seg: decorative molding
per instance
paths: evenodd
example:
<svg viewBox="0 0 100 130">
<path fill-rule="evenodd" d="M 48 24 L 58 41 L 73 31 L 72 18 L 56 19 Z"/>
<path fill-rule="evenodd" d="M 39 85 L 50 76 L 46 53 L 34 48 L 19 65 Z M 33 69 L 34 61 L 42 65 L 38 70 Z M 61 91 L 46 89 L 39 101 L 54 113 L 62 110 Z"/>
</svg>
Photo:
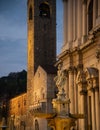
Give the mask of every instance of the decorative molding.
<svg viewBox="0 0 100 130">
<path fill-rule="evenodd" d="M 77 84 L 82 84 L 86 83 L 86 81 L 85 74 L 83 70 L 79 70 L 77 74 L 76 81 Z"/>
<path fill-rule="evenodd" d="M 88 68 L 87 67 L 85 72 L 86 78 L 87 80 L 95 78 L 99 77 L 98 76 L 98 69 L 91 67 Z"/>
<path fill-rule="evenodd" d="M 100 60 L 100 47 L 96 52 L 96 57 L 99 62 Z"/>
<path fill-rule="evenodd" d="M 80 93 L 80 95 L 86 95 L 87 93 L 87 91 L 85 90 L 81 90 Z"/>
<path fill-rule="evenodd" d="M 77 68 L 79 71 L 81 69 L 82 71 L 83 67 L 83 64 L 79 64 L 78 63 Z"/>
<path fill-rule="evenodd" d="M 70 66 L 68 70 L 69 73 L 73 73 L 75 68 L 72 66 Z"/>
<path fill-rule="evenodd" d="M 87 89 L 90 90 L 97 88 L 99 87 L 97 87 L 98 85 L 98 75 L 99 77 L 98 69 L 91 67 L 89 68 L 87 68 L 85 72 L 87 83 Z"/>
</svg>

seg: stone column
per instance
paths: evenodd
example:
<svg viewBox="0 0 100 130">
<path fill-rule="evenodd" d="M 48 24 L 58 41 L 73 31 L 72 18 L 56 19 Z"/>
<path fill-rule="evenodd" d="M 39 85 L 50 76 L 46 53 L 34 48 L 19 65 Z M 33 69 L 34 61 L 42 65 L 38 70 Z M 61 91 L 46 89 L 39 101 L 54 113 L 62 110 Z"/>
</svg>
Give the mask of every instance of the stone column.
<svg viewBox="0 0 100 130">
<path fill-rule="evenodd" d="M 75 113 L 78 113 L 78 105 L 77 107 L 78 101 L 78 91 L 76 83 L 77 71 L 75 67 L 74 69 L 74 93 L 75 97 L 74 95 L 75 103 Z"/>
<path fill-rule="evenodd" d="M 100 126 L 99 125 L 100 122 L 98 121 L 100 121 L 99 116 L 99 92 L 98 88 L 95 88 L 95 103 L 96 115 L 96 130 L 100 130 Z"/>
<path fill-rule="evenodd" d="M 77 32 L 76 26 L 77 28 L 76 22 L 77 24 L 76 20 L 77 16 L 76 13 L 77 5 L 77 1 L 75 0 L 73 0 L 73 41 L 77 40 L 76 39 L 76 30 Z"/>
<path fill-rule="evenodd" d="M 92 110 L 92 124 L 93 130 L 96 130 L 96 124 L 95 111 L 95 100 L 94 89 L 92 89 L 91 102 L 91 104 L 92 108 L 91 106 Z"/>
<path fill-rule="evenodd" d="M 84 96 L 85 92 L 83 91 L 80 92 L 81 96 L 81 114 L 85 115 L 85 104 L 84 106 L 85 102 L 85 97 Z M 81 130 L 85 130 L 85 119 L 81 119 Z"/>
<path fill-rule="evenodd" d="M 87 11 L 86 13 L 87 9 L 86 2 L 84 0 L 82 7 L 82 11 L 83 19 L 83 23 L 81 24 L 83 24 L 82 28 L 83 34 L 82 42 L 83 44 L 86 40 L 87 30 Z"/>
<path fill-rule="evenodd" d="M 98 16 L 100 16 L 100 0 L 98 0 L 98 5 L 97 3 L 98 7 Z"/>
<path fill-rule="evenodd" d="M 73 0 L 69 0 L 68 3 L 68 40 L 69 48 L 73 47 L 72 46 L 73 34 Z"/>
<path fill-rule="evenodd" d="M 99 58 L 98 69 L 99 72 L 98 77 L 98 83 L 100 84 L 100 60 Z M 100 85 L 99 86 L 99 109 L 100 107 Z M 100 116 L 100 110 L 99 112 L 99 118 Z M 100 54 L 99 55 L 100 57 Z"/>
<path fill-rule="evenodd" d="M 63 27 L 64 33 L 64 44 L 67 44 L 68 40 L 68 1 L 67 0 L 63 0 L 64 10 L 64 17 L 63 15 L 64 23 L 63 21 L 64 25 L 64 29 Z"/>
<path fill-rule="evenodd" d="M 96 0 L 94 0 L 93 3 L 93 27 L 95 27 L 96 23 Z M 100 0 L 98 0 L 98 1 L 99 1 Z"/>
<path fill-rule="evenodd" d="M 81 42 L 82 30 L 82 1 L 80 0 L 78 0 L 78 4 L 77 13 L 78 11 L 77 15 L 78 19 L 77 20 L 77 32 L 78 44 L 82 43 Z"/>
<path fill-rule="evenodd" d="M 80 93 L 81 89 L 79 82 L 78 85 L 78 114 L 81 114 L 81 97 Z M 77 125 L 78 129 L 79 130 L 81 129 L 80 125 L 81 127 L 81 120 L 78 120 L 78 124 L 77 122 L 78 126 Z"/>
<path fill-rule="evenodd" d="M 81 87 L 80 85 L 81 89 L 80 93 L 81 97 L 81 114 L 82 114 L 86 117 L 83 119 L 81 119 L 81 127 L 80 125 L 81 129 L 82 130 L 86 130 L 86 118 L 87 120 L 86 113 L 86 103 L 87 105 L 86 100 L 86 95 L 87 93 L 85 89 L 86 87 L 86 83 L 85 82 L 81 82 Z"/>
<path fill-rule="evenodd" d="M 66 98 L 69 98 L 69 81 L 68 72 L 66 72 L 66 82 L 64 87 L 66 94 Z"/>
<path fill-rule="evenodd" d="M 74 77 L 73 68 L 70 68 L 69 71 L 69 97 L 71 102 L 70 107 L 70 111 L 73 115 L 75 111 L 75 106 L 74 93 Z"/>
<path fill-rule="evenodd" d="M 75 114 L 78 114 L 78 87 L 76 83 L 77 71 L 76 67 L 75 69 L 74 67 L 74 94 L 75 106 Z M 78 129 L 78 123 L 76 122 L 75 130 Z"/>
</svg>

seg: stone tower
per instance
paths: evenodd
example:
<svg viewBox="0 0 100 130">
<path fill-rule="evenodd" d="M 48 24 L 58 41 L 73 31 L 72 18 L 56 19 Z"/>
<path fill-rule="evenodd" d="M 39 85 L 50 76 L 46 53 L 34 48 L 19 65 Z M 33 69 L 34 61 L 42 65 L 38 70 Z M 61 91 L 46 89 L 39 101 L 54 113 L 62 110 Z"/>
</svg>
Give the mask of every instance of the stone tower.
<svg viewBox="0 0 100 130">
<path fill-rule="evenodd" d="M 35 95 L 37 92 L 38 87 L 39 87 L 36 82 L 37 82 L 37 79 L 34 77 L 39 77 L 40 73 L 41 72 L 37 72 L 38 70 L 38 68 L 40 68 L 39 71 L 43 70 L 43 72 L 45 71 L 47 75 L 52 73 L 53 75 L 55 72 L 55 70 L 53 66 L 56 60 L 56 0 L 28 0 L 27 3 L 27 22 L 28 30 L 27 28 L 28 33 L 27 36 L 28 48 L 28 52 L 27 56 L 28 60 L 27 69 L 27 95 L 28 111 L 31 105 L 32 106 L 36 101 L 33 100 L 33 97 L 35 100 Z M 51 76 L 52 78 L 49 77 L 50 80 L 49 83 L 51 82 L 52 84 L 51 78 L 53 81 L 54 74 L 53 77 Z M 47 98 L 49 97 L 47 95 L 46 97 L 46 102 L 49 102 Z M 38 73 L 39 73 L 38 76 L 34 76 Z M 41 91 L 42 91 L 42 89 L 41 87 Z M 43 89 L 43 90 L 47 90 L 45 89 Z M 40 82 L 39 80 L 38 82 Z M 43 97 L 45 97 L 44 95 Z M 46 106 L 48 106 L 47 104 Z M 36 90 L 36 93 L 35 92 Z M 40 101 L 40 98 L 39 99 Z"/>
<path fill-rule="evenodd" d="M 28 0 L 27 4 L 28 12 L 27 16 L 28 32 L 28 71 L 28 88 L 29 90 L 31 86 L 32 88 L 32 80 L 37 69 L 39 65 L 43 67 L 44 68 L 48 68 L 51 66 L 53 66 L 56 60 L 56 0 L 49 0 L 51 1 L 45 0 Z"/>
</svg>

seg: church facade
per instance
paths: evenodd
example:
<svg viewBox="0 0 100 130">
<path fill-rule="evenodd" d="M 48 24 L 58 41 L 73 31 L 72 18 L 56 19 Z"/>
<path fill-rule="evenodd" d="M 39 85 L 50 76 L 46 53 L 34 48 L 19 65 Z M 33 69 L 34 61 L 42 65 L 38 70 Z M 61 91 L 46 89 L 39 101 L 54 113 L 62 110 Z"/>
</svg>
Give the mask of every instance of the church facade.
<svg viewBox="0 0 100 130">
<path fill-rule="evenodd" d="M 100 130 L 100 1 L 98 0 L 63 0 L 64 8 L 64 39 L 61 52 L 58 56 L 58 58 L 57 65 L 61 64 L 62 65 L 62 69 L 65 73 L 66 77 L 66 83 L 65 88 L 67 95 L 70 99 L 71 100 L 70 107 L 70 113 L 75 114 L 82 114 L 84 115 L 84 119 L 79 119 L 76 124 L 77 124 L 75 128 L 73 129 L 80 130 Z"/>
</svg>

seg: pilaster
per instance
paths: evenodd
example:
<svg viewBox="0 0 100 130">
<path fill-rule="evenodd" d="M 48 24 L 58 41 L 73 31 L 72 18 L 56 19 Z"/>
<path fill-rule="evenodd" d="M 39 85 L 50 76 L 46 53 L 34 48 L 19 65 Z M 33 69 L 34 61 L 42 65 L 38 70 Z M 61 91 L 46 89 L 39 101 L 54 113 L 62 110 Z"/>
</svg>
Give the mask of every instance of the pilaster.
<svg viewBox="0 0 100 130">
<path fill-rule="evenodd" d="M 100 130 L 100 126 L 99 123 L 100 125 L 99 120 L 100 122 L 99 113 L 99 89 L 97 88 L 95 88 L 95 103 L 96 115 L 96 130 Z"/>
<path fill-rule="evenodd" d="M 74 94 L 75 106 L 75 113 L 78 113 L 78 108 L 77 103 L 78 105 L 78 89 L 76 84 L 77 72 L 76 68 L 74 68 Z"/>
<path fill-rule="evenodd" d="M 86 40 L 87 30 L 87 14 L 86 10 L 87 10 L 86 2 L 87 1 L 83 2 L 82 7 L 82 12 L 83 18 L 82 29 L 83 33 L 82 31 L 83 35 L 82 33 L 83 36 L 82 38 L 82 42 L 83 44 Z"/>
<path fill-rule="evenodd" d="M 73 34 L 73 0 L 69 0 L 68 3 L 68 40 L 69 48 L 73 47 L 72 46 Z"/>
<path fill-rule="evenodd" d="M 100 0 L 98 0 L 98 15 L 100 18 Z"/>
<path fill-rule="evenodd" d="M 75 112 L 75 106 L 74 93 L 74 72 L 72 67 L 70 67 L 68 71 L 69 73 L 69 97 L 71 102 L 70 107 L 70 112 L 74 114 Z"/>
<path fill-rule="evenodd" d="M 80 0 L 78 0 L 78 6 L 77 10 L 78 14 L 77 13 L 78 18 L 77 22 L 78 20 L 77 25 L 77 31 L 78 45 L 82 44 L 81 43 L 81 39 L 82 33 L 82 1 Z"/>
<path fill-rule="evenodd" d="M 81 99 L 81 112 L 85 117 L 85 118 L 81 120 L 81 130 L 86 130 L 86 117 L 87 119 L 86 115 L 86 111 L 85 107 L 86 109 L 85 103 L 86 105 L 86 94 L 87 94 L 86 90 L 82 90 L 80 91 Z"/>
<path fill-rule="evenodd" d="M 92 110 L 92 118 L 93 116 L 92 121 L 93 130 L 96 130 L 96 123 L 95 110 L 95 100 L 94 89 L 91 89 L 92 93 L 91 98 L 91 104 L 92 108 L 91 106 Z"/>
<path fill-rule="evenodd" d="M 84 65 L 80 64 L 78 66 L 78 71 L 77 78 L 76 82 L 78 87 L 78 113 L 80 113 L 84 115 L 86 117 L 84 119 L 80 120 L 79 121 L 79 129 L 84 130 L 86 130 L 87 124 L 87 120 L 86 113 L 87 115 L 86 106 L 87 108 L 86 103 L 87 105 L 86 100 L 87 93 L 86 88 L 86 84 L 85 75 L 83 70 L 83 66 Z"/>
<path fill-rule="evenodd" d="M 64 10 L 64 22 L 63 20 L 64 26 L 64 44 L 67 44 L 68 40 L 68 1 L 67 0 L 63 0 Z"/>
<path fill-rule="evenodd" d="M 93 3 L 93 27 L 95 27 L 96 23 L 96 0 L 94 0 Z M 98 1 L 99 1 L 100 0 L 98 0 Z"/>
</svg>

